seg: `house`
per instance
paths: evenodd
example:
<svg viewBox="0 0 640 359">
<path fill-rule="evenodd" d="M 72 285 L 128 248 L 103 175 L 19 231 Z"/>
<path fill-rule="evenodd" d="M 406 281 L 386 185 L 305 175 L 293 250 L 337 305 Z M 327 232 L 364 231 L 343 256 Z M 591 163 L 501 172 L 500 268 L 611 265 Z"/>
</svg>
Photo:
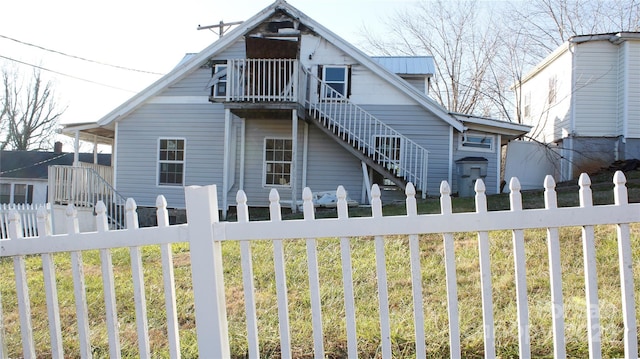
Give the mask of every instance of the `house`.
<svg viewBox="0 0 640 359">
<path fill-rule="evenodd" d="M 62 152 L 62 144 L 57 142 L 53 152 L 35 151 L 0 151 L 0 204 L 12 203 L 19 204 L 44 204 L 48 202 L 48 176 L 49 166 L 72 166 L 75 160 L 74 153 Z M 77 160 L 83 164 L 88 165 L 95 163 L 110 167 L 111 154 L 80 153 Z"/>
<path fill-rule="evenodd" d="M 618 160 L 640 158 L 640 33 L 634 32 L 615 33 L 574 36 L 553 52 L 524 77 L 516 88 L 517 95 L 521 100 L 524 123 L 533 127 L 528 136 L 551 149 L 546 157 L 556 168 L 556 179 L 567 180 L 574 178 L 582 172 L 591 172 Z"/>
<path fill-rule="evenodd" d="M 282 202 L 289 202 L 294 210 L 301 199 L 302 188 L 309 186 L 315 192 L 334 191 L 340 185 L 344 186 L 352 200 L 367 204 L 372 183 L 401 189 L 410 181 L 422 195 L 438 194 L 441 181 L 448 180 L 455 193 L 462 186 L 471 187 L 475 178 L 484 178 L 488 193 L 497 193 L 500 187 L 501 146 L 527 132 L 529 126 L 449 113 L 427 95 L 428 83 L 433 71 L 429 69 L 429 58 L 372 58 L 284 1 L 278 0 L 232 30 L 199 53 L 189 55 L 172 71 L 94 123 L 67 125 L 63 132 L 77 138 L 112 145 L 114 160 L 114 186 L 121 195 L 135 198 L 138 206 L 154 206 L 158 194 L 164 195 L 171 207 L 185 208 L 184 186 L 218 184 L 218 198 L 224 211 L 235 204 L 235 192 L 240 189 L 246 191 L 250 206 L 267 206 L 270 189 L 278 188 Z"/>
</svg>

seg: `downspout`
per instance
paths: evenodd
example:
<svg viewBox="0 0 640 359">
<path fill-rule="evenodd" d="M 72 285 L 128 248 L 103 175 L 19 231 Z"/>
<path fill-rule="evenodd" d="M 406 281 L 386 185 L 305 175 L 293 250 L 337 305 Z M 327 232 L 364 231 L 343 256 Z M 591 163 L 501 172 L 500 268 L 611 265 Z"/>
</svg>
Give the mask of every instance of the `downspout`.
<svg viewBox="0 0 640 359">
<path fill-rule="evenodd" d="M 117 147 L 118 139 L 118 122 L 116 122 L 115 125 L 115 130 L 114 141 L 112 145 L 112 158 L 113 176 L 112 180 L 113 182 L 113 186 L 117 191 L 117 166 L 118 162 L 117 160 L 118 150 L 117 152 L 118 145 Z"/>
<path fill-rule="evenodd" d="M 572 64 L 571 71 L 571 89 L 570 94 L 571 98 L 570 103 L 570 121 L 569 130 L 568 146 L 566 147 L 568 155 L 568 161 L 563 161 L 567 163 L 563 180 L 567 180 L 571 179 L 573 171 L 574 152 L 573 149 L 573 138 L 576 132 L 575 125 L 575 113 L 576 109 L 575 104 L 575 92 L 577 89 L 575 76 L 576 62 L 576 58 L 575 54 L 573 50 L 573 45 L 568 45 L 568 50 L 571 54 L 571 60 Z M 563 148 L 564 146 L 564 139 L 563 141 Z"/>
<path fill-rule="evenodd" d="M 629 95 L 630 91 L 629 84 L 630 71 L 629 58 L 630 47 L 628 41 L 624 41 L 622 44 L 623 58 L 623 64 L 622 69 L 618 69 L 622 72 L 622 93 L 618 96 L 622 96 L 622 119 L 622 143 L 626 145 L 626 139 L 628 135 L 629 109 Z M 626 149 L 623 149 L 624 153 L 623 159 L 626 159 Z"/>
<path fill-rule="evenodd" d="M 245 164 L 245 156 L 246 134 L 246 119 L 242 118 L 241 121 L 241 141 L 240 166 L 239 189 L 244 191 L 244 186 Z"/>
<path fill-rule="evenodd" d="M 496 142 L 497 146 L 497 160 L 496 181 L 496 194 L 500 194 L 501 182 L 501 170 L 502 162 L 501 164 L 502 154 L 501 135 L 499 134 L 498 133 Z"/>
<path fill-rule="evenodd" d="M 298 155 L 297 151 L 298 145 L 298 138 L 297 134 L 298 130 L 298 117 L 297 110 L 293 108 L 292 113 L 292 151 L 291 174 L 291 209 L 293 213 L 297 213 L 297 169 Z"/>
<path fill-rule="evenodd" d="M 448 169 L 448 182 L 451 187 L 453 187 L 453 153 L 454 147 L 453 138 L 454 140 L 453 132 L 453 128 L 451 125 L 449 128 L 449 148 Z"/>
<path fill-rule="evenodd" d="M 224 137 L 223 152 L 223 174 L 222 197 L 222 215 L 223 219 L 226 219 L 228 210 L 228 195 L 229 171 L 230 155 L 229 151 L 230 141 L 230 137 L 231 113 L 230 109 L 225 109 Z"/>
<path fill-rule="evenodd" d="M 303 132 L 304 130 L 303 139 L 304 143 L 303 144 L 303 155 L 302 182 L 302 188 L 306 188 L 307 186 L 307 176 L 308 156 L 308 152 L 309 130 L 309 124 L 306 122 L 304 122 L 304 127 Z"/>
</svg>

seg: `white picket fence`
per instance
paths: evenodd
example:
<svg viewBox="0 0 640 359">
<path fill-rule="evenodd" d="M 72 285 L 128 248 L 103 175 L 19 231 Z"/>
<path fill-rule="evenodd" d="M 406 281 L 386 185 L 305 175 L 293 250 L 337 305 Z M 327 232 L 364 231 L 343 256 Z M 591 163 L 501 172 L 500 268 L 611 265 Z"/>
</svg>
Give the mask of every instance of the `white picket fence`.
<svg viewBox="0 0 640 359">
<path fill-rule="evenodd" d="M 0 239 L 8 239 L 9 215 L 12 210 L 16 210 L 21 218 L 23 234 L 26 237 L 38 236 L 37 227 L 37 212 L 39 208 L 44 207 L 49 210 L 48 205 L 42 204 L 4 204 L 0 204 Z"/>
<path fill-rule="evenodd" d="M 40 356 L 62 358 L 66 355 L 92 358 L 92 331 L 94 323 L 89 321 L 82 253 L 98 249 L 101 260 L 101 275 L 104 288 L 105 321 L 108 331 L 109 358 L 121 358 L 118 316 L 111 254 L 117 248 L 129 248 L 133 284 L 139 358 L 152 358 L 143 272 L 142 246 L 153 245 L 161 247 L 168 345 L 171 358 L 180 358 L 181 346 L 176 298 L 172 244 L 189 242 L 198 352 L 201 358 L 229 358 L 232 338 L 242 338 L 248 343 L 247 353 L 250 358 L 261 357 L 251 247 L 259 240 L 272 241 L 281 358 L 291 358 L 295 352 L 292 346 L 286 268 L 285 243 L 302 239 L 306 245 L 312 335 L 307 339 L 313 343 L 314 358 L 324 358 L 323 307 L 317 244 L 326 237 L 339 238 L 347 344 L 346 353 L 354 359 L 358 354 L 357 314 L 354 293 L 352 244 L 357 238 L 372 237 L 374 242 L 380 330 L 380 357 L 392 358 L 392 334 L 385 243 L 387 236 L 404 236 L 409 241 L 412 296 L 405 301 L 414 307 L 412 324 L 415 329 L 415 357 L 424 359 L 428 354 L 425 342 L 425 320 L 421 260 L 425 254 L 420 252 L 419 246 L 422 234 L 440 234 L 443 239 L 443 259 L 446 278 L 450 349 L 451 358 L 462 358 L 458 301 L 454 233 L 477 232 L 480 267 L 484 353 L 486 358 L 496 358 L 496 345 L 488 235 L 493 231 L 512 231 L 519 348 L 518 357 L 531 358 L 524 231 L 528 229 L 546 229 L 550 282 L 549 314 L 553 324 L 553 354 L 557 359 L 566 357 L 559 228 L 577 226 L 582 227 L 588 344 L 591 359 L 602 357 L 594 226 L 614 224 L 617 231 L 625 358 L 638 358 L 638 345 L 630 224 L 640 222 L 640 204 L 629 204 L 625 176 L 620 171 L 614 175 L 614 205 L 593 205 L 589 178 L 585 174 L 579 178 L 580 207 L 558 208 L 554 182 L 549 176 L 545 182 L 545 209 L 523 209 L 518 180 L 511 179 L 510 211 L 488 211 L 484 185 L 480 179 L 476 185 L 476 212 L 452 213 L 449 185 L 443 181 L 441 188 L 441 214 L 418 215 L 413 185 L 407 187 L 406 216 L 383 216 L 379 188 L 373 186 L 372 217 L 349 218 L 344 188 L 338 187 L 337 218 L 315 219 L 311 191 L 307 187 L 303 192 L 304 219 L 282 221 L 277 190 L 270 194 L 270 221 L 249 221 L 246 195 L 240 191 L 237 196 L 237 222 L 219 222 L 216 186 L 190 187 L 185 188 L 188 224 L 169 226 L 165 198 L 158 197 L 158 227 L 138 228 L 135 201 L 128 199 L 126 215 L 127 230 L 109 230 L 103 203 L 96 205 L 97 233 L 79 233 L 73 206 L 67 209 L 69 234 L 51 236 L 45 210 L 38 213 L 39 237 L 23 238 L 19 216 L 13 211 L 9 228 L 9 239 L 1 242 L 0 260 L 13 258 L 21 334 L 22 352 L 10 356 L 29 358 Z M 53 254 L 70 251 L 80 349 L 78 353 L 64 353 Z M 224 241 L 239 241 L 243 282 L 246 329 L 241 333 L 230 333 L 227 320 L 222 245 Z M 31 320 L 46 321 L 41 317 L 32 319 L 25 260 L 32 255 L 41 255 L 50 337 L 51 353 L 36 353 Z M 0 347 L 6 348 L 4 329 L 0 331 Z"/>
</svg>

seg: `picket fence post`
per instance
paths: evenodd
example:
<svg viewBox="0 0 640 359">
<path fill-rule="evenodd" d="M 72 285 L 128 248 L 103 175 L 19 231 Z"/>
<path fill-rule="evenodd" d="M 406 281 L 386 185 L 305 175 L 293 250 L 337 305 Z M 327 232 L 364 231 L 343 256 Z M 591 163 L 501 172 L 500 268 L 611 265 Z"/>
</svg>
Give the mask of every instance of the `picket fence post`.
<svg viewBox="0 0 640 359">
<path fill-rule="evenodd" d="M 217 195 L 217 189 L 215 185 L 207 186 L 190 186 L 185 188 L 185 195 L 191 258 L 195 311 L 195 315 L 197 322 L 196 329 L 199 357 L 204 358 L 230 358 L 230 352 L 225 300 L 222 261 L 221 243 L 218 241 L 214 242 L 214 224 L 219 222 Z"/>
</svg>

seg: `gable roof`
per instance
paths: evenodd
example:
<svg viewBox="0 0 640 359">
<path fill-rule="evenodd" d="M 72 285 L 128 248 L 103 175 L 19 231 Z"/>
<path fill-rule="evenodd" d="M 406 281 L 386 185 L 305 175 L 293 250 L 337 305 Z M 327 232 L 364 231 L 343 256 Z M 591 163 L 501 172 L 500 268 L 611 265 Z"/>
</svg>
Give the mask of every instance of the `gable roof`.
<svg viewBox="0 0 640 359">
<path fill-rule="evenodd" d="M 390 83 L 428 110 L 459 131 L 463 130 L 464 126 L 451 115 L 441 106 L 398 76 L 392 73 L 363 52 L 283 0 L 278 0 L 227 33 L 221 38 L 194 56 L 185 57 L 178 66 L 154 83 L 131 98 L 127 101 L 110 112 L 97 122 L 96 126 L 108 126 L 129 114 L 145 103 L 149 99 L 159 93 L 167 87 L 182 79 L 195 69 L 203 65 L 214 55 L 222 51 L 234 43 L 243 35 L 267 19 L 277 11 L 283 11 L 299 21 L 333 45 L 348 54 L 361 64 L 376 73 L 386 81 Z M 74 125 L 69 125 L 66 129 L 72 129 Z"/>
<path fill-rule="evenodd" d="M 55 165 L 64 165 L 69 166 L 73 165 L 74 157 L 74 153 L 54 152 L 28 151 L 0 151 L 0 178 L 42 179 L 48 179 L 48 166 Z M 98 164 L 109 166 L 111 162 L 111 154 L 98 154 Z M 93 163 L 94 153 L 79 153 L 79 161 L 89 163 Z"/>
</svg>

